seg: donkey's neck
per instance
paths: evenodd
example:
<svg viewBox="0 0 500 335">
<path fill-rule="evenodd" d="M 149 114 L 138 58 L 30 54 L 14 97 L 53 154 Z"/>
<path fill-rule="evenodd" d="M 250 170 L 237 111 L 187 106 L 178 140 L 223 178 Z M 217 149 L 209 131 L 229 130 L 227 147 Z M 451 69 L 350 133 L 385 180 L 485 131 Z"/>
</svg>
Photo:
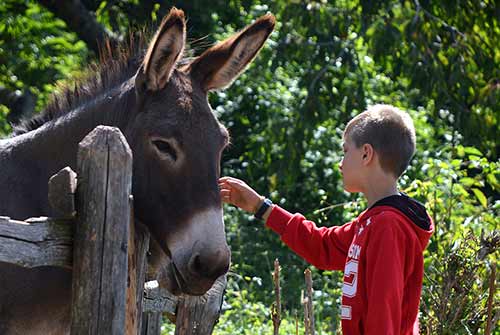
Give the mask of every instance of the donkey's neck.
<svg viewBox="0 0 500 335">
<path fill-rule="evenodd" d="M 98 125 L 108 125 L 118 127 L 123 131 L 134 113 L 135 99 L 135 92 L 132 79 L 118 86 L 74 109 L 70 112 L 50 121 L 38 128 L 27 133 L 12 138 L 2 144 L 4 155 L 0 155 L 0 161 L 4 168 L 0 176 L 0 182 L 4 185 L 3 189 L 18 198 L 25 208 L 30 208 L 30 212 L 22 216 L 45 215 L 50 215 L 47 203 L 47 182 L 50 177 L 66 166 L 76 170 L 78 143 Z M 20 208 L 13 201 L 11 207 L 5 208 L 0 204 L 0 210 L 15 213 L 26 212 Z M 2 194 L 0 189 L 0 198 L 5 198 Z M 12 206 L 18 207 L 12 211 Z"/>
<path fill-rule="evenodd" d="M 132 82 L 133 81 L 129 80 L 116 87 L 110 89 L 106 92 L 89 101 L 75 108 L 68 113 L 49 121 L 39 128 L 15 138 L 19 138 L 19 153 L 47 161 L 53 161 L 54 157 L 47 156 L 46 152 L 56 152 L 61 156 L 65 156 L 65 162 L 69 163 L 68 159 L 76 160 L 77 144 L 91 131 L 99 125 L 106 125 L 118 127 L 123 129 L 130 118 L 131 109 L 133 108 L 135 98 Z M 41 157 L 36 157 L 37 153 L 41 153 Z"/>
</svg>

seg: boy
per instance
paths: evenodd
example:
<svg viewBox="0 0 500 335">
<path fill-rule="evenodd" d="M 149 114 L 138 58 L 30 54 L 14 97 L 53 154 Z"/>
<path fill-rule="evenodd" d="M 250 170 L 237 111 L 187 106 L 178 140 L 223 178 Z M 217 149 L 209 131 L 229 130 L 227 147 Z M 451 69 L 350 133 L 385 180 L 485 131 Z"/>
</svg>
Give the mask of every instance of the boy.
<svg viewBox="0 0 500 335">
<path fill-rule="evenodd" d="M 406 169 L 415 151 L 415 132 L 412 120 L 408 114 L 390 105 L 375 105 L 355 117 L 347 124 L 343 137 L 344 156 L 340 165 L 345 190 L 349 192 L 361 192 L 367 198 L 368 208 L 354 220 L 341 226 L 319 228 L 300 214 L 291 214 L 258 194 L 241 180 L 229 177 L 221 178 L 219 182 L 222 200 L 245 210 L 264 220 L 267 227 L 279 234 L 283 242 L 304 259 L 320 269 L 343 270 L 344 276 L 341 312 L 343 335 L 364 334 L 418 334 L 418 312 L 423 276 L 423 252 L 433 231 L 433 224 L 423 205 L 397 191 L 397 180 Z"/>
</svg>

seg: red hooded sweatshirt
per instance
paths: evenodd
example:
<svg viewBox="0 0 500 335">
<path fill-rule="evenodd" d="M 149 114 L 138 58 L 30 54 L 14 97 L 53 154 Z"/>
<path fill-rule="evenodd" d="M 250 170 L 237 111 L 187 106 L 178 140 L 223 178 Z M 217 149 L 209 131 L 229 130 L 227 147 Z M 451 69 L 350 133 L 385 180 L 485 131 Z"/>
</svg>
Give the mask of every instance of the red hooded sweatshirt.
<svg viewBox="0 0 500 335">
<path fill-rule="evenodd" d="M 418 313 L 423 277 L 423 253 L 434 230 L 433 224 L 423 205 L 403 194 L 388 197 L 379 201 L 353 221 L 340 226 L 317 228 L 314 222 L 306 220 L 301 214 L 292 214 L 275 205 L 267 221 L 266 225 L 280 235 L 283 242 L 304 259 L 319 269 L 344 271 L 344 276 L 341 313 L 343 335 L 373 334 L 382 335 L 418 335 Z"/>
</svg>

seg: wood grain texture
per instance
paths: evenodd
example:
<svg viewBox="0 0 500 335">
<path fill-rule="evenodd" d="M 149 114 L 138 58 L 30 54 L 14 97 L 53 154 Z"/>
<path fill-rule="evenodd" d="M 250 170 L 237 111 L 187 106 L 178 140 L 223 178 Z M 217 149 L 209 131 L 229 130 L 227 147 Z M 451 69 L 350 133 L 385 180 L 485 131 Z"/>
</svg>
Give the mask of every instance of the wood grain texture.
<svg viewBox="0 0 500 335">
<path fill-rule="evenodd" d="M 128 272 L 128 247 L 130 215 L 129 198 L 131 191 L 132 165 L 132 154 L 124 137 L 117 128 L 98 126 L 80 142 L 78 154 L 78 181 L 77 200 L 78 216 L 74 239 L 73 299 L 71 332 L 73 335 L 88 334 L 123 335 L 125 330 L 125 307 Z"/>
<path fill-rule="evenodd" d="M 164 313 L 175 314 L 179 298 L 173 295 L 166 290 L 159 287 L 157 281 L 151 281 L 144 284 L 144 296 L 143 313 Z"/>
<path fill-rule="evenodd" d="M 161 334 L 161 330 L 162 318 L 161 313 L 144 313 L 142 318 L 141 335 L 157 335 Z"/>
<path fill-rule="evenodd" d="M 54 217 L 63 218 L 72 218 L 76 215 L 75 202 L 75 195 L 77 183 L 77 177 L 75 172 L 69 167 L 65 167 L 49 179 L 48 186 L 48 198 Z"/>
<path fill-rule="evenodd" d="M 179 299 L 176 316 L 176 335 L 208 335 L 212 334 L 213 329 L 220 315 L 224 292 L 227 281 L 226 275 L 219 277 L 210 290 L 204 295 L 200 297 L 190 296 L 184 296 Z"/>
<path fill-rule="evenodd" d="M 57 219 L 57 220 L 44 217 L 38 218 L 33 218 L 26 221 L 18 221 L 5 217 L 0 217 L 0 261 L 10 263 L 29 268 L 40 266 L 59 266 L 67 268 L 71 268 L 72 264 L 72 237 L 74 224 L 71 220 Z"/>
<path fill-rule="evenodd" d="M 133 205 L 133 197 L 130 195 L 130 202 L 131 216 L 128 255 L 128 275 L 127 290 L 126 313 L 126 327 L 125 334 L 130 335 L 140 334 L 141 330 L 141 326 L 144 294 L 144 285 L 147 267 L 147 254 L 149 247 L 150 234 L 148 229 L 138 221 L 134 222 Z"/>
</svg>

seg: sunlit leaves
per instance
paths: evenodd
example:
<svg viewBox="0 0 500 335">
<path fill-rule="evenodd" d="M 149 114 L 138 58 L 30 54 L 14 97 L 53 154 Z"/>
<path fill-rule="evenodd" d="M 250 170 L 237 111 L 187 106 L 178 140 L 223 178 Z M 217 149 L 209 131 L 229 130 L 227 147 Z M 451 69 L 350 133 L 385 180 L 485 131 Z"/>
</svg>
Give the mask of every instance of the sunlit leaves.
<svg viewBox="0 0 500 335">
<path fill-rule="evenodd" d="M 225 151 L 222 161 L 223 174 L 243 178 L 258 191 L 293 212 L 300 211 L 321 225 L 339 225 L 356 217 L 367 205 L 361 195 L 351 195 L 343 191 L 338 165 L 342 157 L 342 132 L 347 121 L 373 103 L 389 103 L 408 111 L 414 120 L 417 134 L 417 151 L 408 170 L 400 180 L 400 188 L 425 203 L 437 228 L 426 253 L 426 265 L 432 276 L 426 279 L 422 307 L 422 324 L 435 326 L 437 310 L 424 310 L 443 286 L 444 272 L 477 267 L 479 272 L 469 287 L 469 298 L 476 297 L 484 304 L 481 280 L 485 278 L 485 265 L 473 258 L 478 239 L 466 237 L 498 229 L 500 222 L 498 139 L 500 100 L 500 28 L 494 1 L 379 1 L 272 1 L 212 0 L 209 11 L 205 0 L 175 1 L 176 6 L 186 10 L 191 48 L 189 55 L 197 55 L 213 43 L 229 36 L 268 11 L 277 16 L 276 29 L 256 59 L 229 89 L 211 94 L 209 98 L 216 113 L 232 134 L 232 145 Z M 225 312 L 217 334 L 270 334 L 269 309 L 272 300 L 271 263 L 277 256 L 280 260 L 286 280 L 283 299 L 286 318 L 283 333 L 292 333 L 293 311 L 300 309 L 300 291 L 303 286 L 303 271 L 307 264 L 287 249 L 276 236 L 247 214 L 228 206 L 225 210 L 226 234 L 232 250 L 232 266 L 227 297 L 231 308 Z M 0 84 L 13 90 L 29 89 L 39 96 L 37 110 L 42 109 L 56 82 L 84 70 L 89 54 L 84 44 L 59 20 L 33 0 L 7 0 L 0 3 Z M 122 1 L 95 1 L 97 21 L 121 37 L 131 26 L 144 26 L 168 11 L 170 3 L 126 0 Z M 325 332 L 334 333 L 338 324 L 341 274 L 314 270 L 313 274 L 317 300 L 317 316 Z M 9 126 L 5 122 L 6 106 L 0 106 L 0 133 L 9 132 Z M 462 325 L 478 315 L 463 315 Z"/>
<path fill-rule="evenodd" d="M 476 197 L 480 203 L 484 208 L 487 208 L 487 199 L 483 192 L 480 189 L 476 188 L 472 188 L 472 190 Z"/>
<path fill-rule="evenodd" d="M 86 63 L 87 51 L 84 43 L 78 40 L 75 33 L 67 31 L 64 22 L 54 17 L 54 15 L 34 1 L 19 1 L 9 0 L 0 3 L 0 84 L 10 90 L 29 90 L 37 96 L 37 110 L 41 110 L 47 104 L 47 98 L 52 92 L 55 82 L 69 77 Z"/>
</svg>

